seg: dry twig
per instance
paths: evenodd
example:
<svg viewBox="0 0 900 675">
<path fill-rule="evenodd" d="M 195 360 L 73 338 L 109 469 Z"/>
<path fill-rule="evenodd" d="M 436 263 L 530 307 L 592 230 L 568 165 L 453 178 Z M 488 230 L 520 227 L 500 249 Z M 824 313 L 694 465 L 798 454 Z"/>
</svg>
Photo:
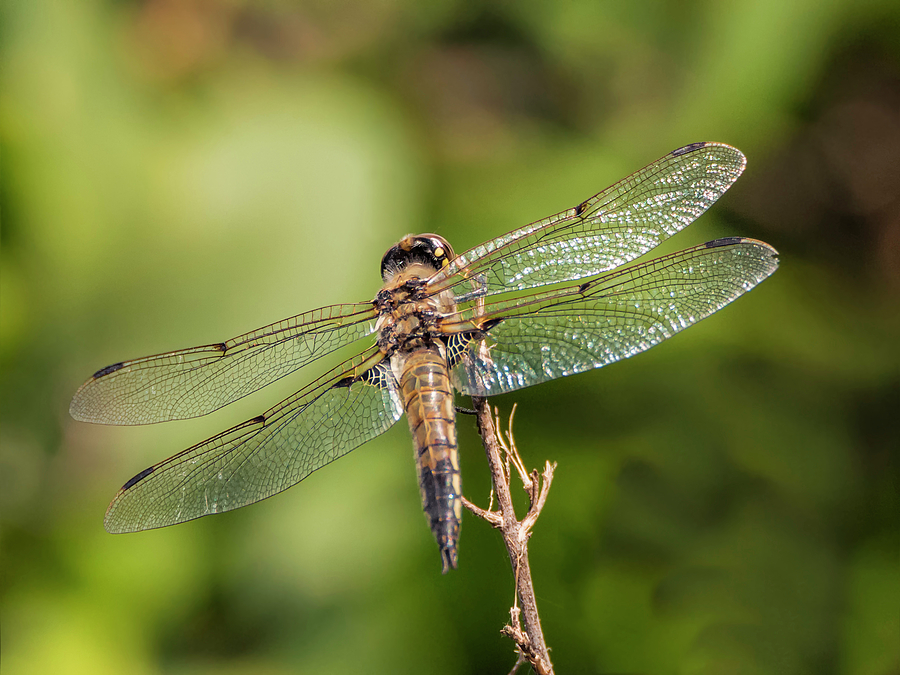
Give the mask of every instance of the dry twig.
<svg viewBox="0 0 900 675">
<path fill-rule="evenodd" d="M 515 641 L 519 651 L 519 657 L 512 673 L 526 660 L 539 675 L 552 675 L 553 669 L 540 624 L 528 559 L 527 544 L 533 527 L 546 501 L 556 465 L 547 462 L 542 475 L 536 470 L 527 472 L 516 448 L 512 430 L 512 414 L 507 434 L 508 442 L 495 427 L 489 406 L 483 398 L 473 398 L 479 429 L 486 452 L 499 505 L 499 511 L 481 509 L 464 498 L 463 502 L 470 511 L 501 530 L 516 580 L 516 596 L 510 612 L 510 623 L 500 631 Z M 519 522 L 514 511 L 510 487 L 511 465 L 515 468 L 529 497 L 530 507 L 524 519 Z"/>
</svg>

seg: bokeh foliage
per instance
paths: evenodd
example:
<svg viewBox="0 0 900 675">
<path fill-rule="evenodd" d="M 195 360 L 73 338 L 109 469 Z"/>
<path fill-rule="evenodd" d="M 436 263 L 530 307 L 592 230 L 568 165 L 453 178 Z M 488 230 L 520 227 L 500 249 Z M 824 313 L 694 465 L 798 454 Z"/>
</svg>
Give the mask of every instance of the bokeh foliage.
<svg viewBox="0 0 900 675">
<path fill-rule="evenodd" d="M 894 0 L 694 2 L 495 2 L 167 0 L 62 2 L 13 0 L 2 5 L 0 364 L 2 368 L 2 657 L 4 673 L 186 673 L 507 672 L 514 659 L 499 631 L 512 599 L 509 568 L 498 535 L 468 516 L 462 530 L 460 570 L 441 578 L 438 555 L 420 511 L 405 423 L 283 495 L 247 509 L 160 531 L 112 537 L 101 529 L 103 509 L 121 483 L 147 465 L 267 407 L 308 379 L 304 373 L 206 419 L 137 429 L 95 428 L 67 416 L 68 398 L 91 371 L 124 358 L 219 340 L 319 305 L 367 299 L 378 287 L 377 262 L 386 246 L 410 231 L 439 231 L 460 249 L 573 204 L 674 148 L 698 140 L 728 141 L 749 155 L 749 170 L 720 204 L 674 241 L 669 250 L 732 233 L 763 238 L 782 252 L 782 267 L 772 279 L 716 316 L 634 360 L 497 399 L 503 411 L 519 404 L 515 432 L 527 463 L 559 462 L 556 482 L 531 544 L 536 587 L 557 672 L 895 675 L 900 672 L 897 464 L 900 410 L 900 8 Z M 470 420 L 461 419 L 463 478 L 468 497 L 484 505 L 490 494 L 484 459 Z"/>
</svg>

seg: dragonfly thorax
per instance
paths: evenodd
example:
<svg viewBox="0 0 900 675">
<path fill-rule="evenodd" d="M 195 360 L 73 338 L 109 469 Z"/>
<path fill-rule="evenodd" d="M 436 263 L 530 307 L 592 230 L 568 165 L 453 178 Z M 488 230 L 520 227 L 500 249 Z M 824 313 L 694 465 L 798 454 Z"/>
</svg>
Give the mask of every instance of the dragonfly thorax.
<svg viewBox="0 0 900 675">
<path fill-rule="evenodd" d="M 403 270 L 391 276 L 377 296 L 374 303 L 379 315 L 376 323 L 377 343 L 382 352 L 389 356 L 398 351 L 407 352 L 442 344 L 438 324 L 440 318 L 455 311 L 456 305 L 452 292 L 447 291 L 433 295 L 427 295 L 422 280 L 435 271 L 430 265 L 416 262 L 406 264 Z"/>
</svg>

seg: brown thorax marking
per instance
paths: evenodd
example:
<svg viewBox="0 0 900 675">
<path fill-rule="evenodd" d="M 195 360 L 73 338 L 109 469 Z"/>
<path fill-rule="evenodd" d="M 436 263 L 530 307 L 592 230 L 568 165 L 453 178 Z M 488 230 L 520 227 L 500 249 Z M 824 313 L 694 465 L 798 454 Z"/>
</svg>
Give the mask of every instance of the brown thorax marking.
<svg viewBox="0 0 900 675">
<path fill-rule="evenodd" d="M 409 352 L 422 348 L 430 348 L 444 343 L 439 339 L 438 324 L 442 315 L 453 310 L 452 293 L 449 302 L 443 293 L 426 297 L 424 290 L 424 281 L 436 271 L 425 264 L 413 263 L 387 281 L 374 300 L 374 305 L 379 314 L 376 324 L 377 342 L 379 349 L 388 357 L 398 351 Z"/>
</svg>

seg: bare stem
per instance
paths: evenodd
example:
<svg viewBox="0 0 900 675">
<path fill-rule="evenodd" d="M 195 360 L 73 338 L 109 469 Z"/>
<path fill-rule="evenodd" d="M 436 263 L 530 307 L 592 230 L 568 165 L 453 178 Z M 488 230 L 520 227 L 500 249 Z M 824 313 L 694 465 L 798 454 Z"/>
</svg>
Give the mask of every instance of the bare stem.
<svg viewBox="0 0 900 675">
<path fill-rule="evenodd" d="M 489 406 L 483 398 L 473 398 L 479 430 L 486 452 L 499 507 L 499 512 L 481 509 L 464 499 L 465 507 L 501 530 L 516 580 L 516 599 L 510 611 L 510 623 L 500 631 L 514 640 L 521 652 L 513 673 L 524 660 L 529 662 L 539 675 L 552 675 L 553 669 L 541 627 L 529 565 L 527 545 L 533 527 L 546 500 L 555 467 L 547 461 L 542 475 L 536 471 L 527 472 L 515 446 L 511 430 L 511 417 L 507 443 L 495 427 Z M 510 486 L 511 469 L 510 464 L 514 466 L 529 497 L 530 507 L 524 519 L 519 522 L 514 511 Z"/>
</svg>

